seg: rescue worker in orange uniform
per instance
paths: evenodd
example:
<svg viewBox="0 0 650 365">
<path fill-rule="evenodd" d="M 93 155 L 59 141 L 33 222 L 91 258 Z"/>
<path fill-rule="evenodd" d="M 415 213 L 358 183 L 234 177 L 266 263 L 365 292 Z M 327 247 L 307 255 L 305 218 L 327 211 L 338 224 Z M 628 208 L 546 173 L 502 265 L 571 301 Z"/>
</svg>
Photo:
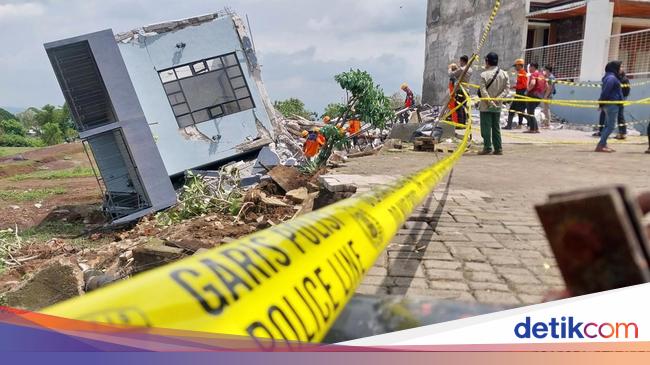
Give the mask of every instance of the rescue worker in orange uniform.
<svg viewBox="0 0 650 365">
<path fill-rule="evenodd" d="M 311 158 L 317 155 L 322 147 L 326 142 L 325 137 L 320 133 L 318 128 L 315 128 L 308 132 L 304 130 L 302 134 L 306 140 L 303 146 L 303 152 L 307 158 Z"/>
<path fill-rule="evenodd" d="M 361 131 L 361 121 L 358 119 L 354 118 L 350 120 L 349 119 L 347 132 L 348 132 L 352 139 L 353 145 L 358 145 L 358 136 L 354 135 Z"/>
<path fill-rule="evenodd" d="M 525 96 L 528 88 L 528 75 L 525 66 L 525 61 L 522 59 L 516 59 L 514 66 L 517 72 L 517 80 L 514 90 L 515 88 L 516 95 Z M 512 102 L 508 116 L 508 121 L 506 127 L 503 128 L 508 130 L 513 128 L 513 123 L 514 115 L 518 113 L 518 129 L 522 128 L 524 116 L 523 114 L 526 108 L 526 102 L 516 100 Z"/>
</svg>

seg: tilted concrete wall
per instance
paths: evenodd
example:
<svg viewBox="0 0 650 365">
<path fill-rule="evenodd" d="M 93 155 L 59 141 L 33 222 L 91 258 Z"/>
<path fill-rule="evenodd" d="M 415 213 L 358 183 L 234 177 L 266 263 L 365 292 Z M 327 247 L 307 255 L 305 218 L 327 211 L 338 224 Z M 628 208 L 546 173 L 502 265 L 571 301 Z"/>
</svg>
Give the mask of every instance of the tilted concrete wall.
<svg viewBox="0 0 650 365">
<path fill-rule="evenodd" d="M 448 84 L 447 67 L 452 62 L 457 62 L 458 58 L 465 54 L 470 56 L 477 46 L 490 15 L 494 4 L 494 0 L 458 0 L 454 1 L 428 0 L 425 65 L 423 89 L 423 102 L 435 105 L 439 105 L 445 102 L 448 95 Z M 527 0 L 502 0 L 500 10 L 497 16 L 488 40 L 483 48 L 480 60 L 477 64 L 483 66 L 483 56 L 491 51 L 498 52 L 500 59 L 500 66 L 509 67 L 516 58 L 520 58 L 523 54 L 527 29 L 526 15 L 527 11 Z M 477 81 L 479 72 L 475 70 L 472 80 Z"/>
</svg>

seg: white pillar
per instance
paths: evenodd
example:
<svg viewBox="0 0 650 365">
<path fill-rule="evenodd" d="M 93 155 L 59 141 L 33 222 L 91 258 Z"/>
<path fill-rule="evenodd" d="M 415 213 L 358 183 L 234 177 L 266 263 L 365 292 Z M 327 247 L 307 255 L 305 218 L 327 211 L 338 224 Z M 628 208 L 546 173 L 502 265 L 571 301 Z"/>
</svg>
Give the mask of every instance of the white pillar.
<svg viewBox="0 0 650 365">
<path fill-rule="evenodd" d="M 614 4 L 607 0 L 587 0 L 587 4 L 582 55 L 580 74 L 580 81 L 599 81 L 603 75 L 609 52 L 609 39 L 611 35 Z"/>
<path fill-rule="evenodd" d="M 619 59 L 620 37 L 615 37 L 611 39 L 609 46 L 609 55 L 611 60 L 615 60 Z M 620 18 L 614 18 L 612 26 L 612 35 L 616 35 L 621 34 L 622 26 L 622 22 Z"/>
</svg>

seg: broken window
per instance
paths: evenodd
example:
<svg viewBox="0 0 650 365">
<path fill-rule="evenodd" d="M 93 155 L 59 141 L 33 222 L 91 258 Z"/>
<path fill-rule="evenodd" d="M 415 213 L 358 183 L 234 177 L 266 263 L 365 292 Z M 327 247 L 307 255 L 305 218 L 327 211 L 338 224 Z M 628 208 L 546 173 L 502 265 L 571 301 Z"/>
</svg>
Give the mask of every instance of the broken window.
<svg viewBox="0 0 650 365">
<path fill-rule="evenodd" d="M 241 68 L 235 53 L 224 55 L 161 71 L 159 75 L 178 124 L 181 128 L 200 123 L 227 115 L 254 108 L 255 106 Z"/>
</svg>

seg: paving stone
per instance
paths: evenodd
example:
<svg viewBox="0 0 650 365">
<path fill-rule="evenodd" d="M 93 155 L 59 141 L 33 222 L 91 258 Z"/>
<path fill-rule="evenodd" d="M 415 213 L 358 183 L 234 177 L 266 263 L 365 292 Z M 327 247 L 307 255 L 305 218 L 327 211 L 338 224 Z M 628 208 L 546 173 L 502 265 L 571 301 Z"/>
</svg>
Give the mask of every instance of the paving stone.
<svg viewBox="0 0 650 365">
<path fill-rule="evenodd" d="M 463 272 L 461 271 L 450 270 L 438 269 L 425 269 L 426 275 L 429 280 L 460 280 L 460 281 L 464 280 Z"/>
<path fill-rule="evenodd" d="M 528 226 L 510 226 L 509 228 L 513 233 L 520 234 L 539 234 Z"/>
<path fill-rule="evenodd" d="M 366 276 L 365 276 L 361 284 L 364 285 L 384 286 L 393 285 L 393 279 L 385 276 L 372 276 L 368 275 Z"/>
<path fill-rule="evenodd" d="M 474 216 L 468 215 L 454 215 L 454 218 L 456 222 L 463 223 L 478 223 L 478 219 Z"/>
<path fill-rule="evenodd" d="M 495 266 L 495 269 L 498 273 L 503 274 L 509 274 L 527 276 L 532 276 L 532 273 L 528 270 L 524 268 L 515 267 L 507 266 Z"/>
<path fill-rule="evenodd" d="M 428 288 L 428 282 L 426 279 L 420 278 L 415 278 L 397 277 L 399 278 L 394 278 L 392 286 L 393 285 L 399 287 L 407 287 L 424 288 Z"/>
<path fill-rule="evenodd" d="M 517 234 L 515 235 L 519 240 L 526 241 L 545 240 L 546 239 L 545 235 L 544 235 L 536 233 L 534 234 Z"/>
<path fill-rule="evenodd" d="M 464 270 L 469 271 L 489 272 L 493 272 L 494 270 L 492 265 L 486 263 L 472 262 L 466 262 L 464 265 Z"/>
<path fill-rule="evenodd" d="M 455 261 L 457 260 L 453 257 L 452 257 L 450 253 L 446 252 L 428 252 L 426 256 L 423 260 L 423 261 L 430 260 L 438 260 L 451 261 Z"/>
<path fill-rule="evenodd" d="M 527 304 L 538 304 L 543 302 L 544 297 L 540 295 L 539 295 L 520 294 L 516 296 L 521 300 L 522 303 Z"/>
<path fill-rule="evenodd" d="M 535 285 L 519 284 L 515 284 L 513 285 L 515 292 L 523 294 L 539 295 L 542 296 L 548 293 L 548 289 L 543 285 Z"/>
<path fill-rule="evenodd" d="M 449 261 L 430 259 L 424 259 L 423 262 L 425 269 L 438 269 L 453 270 L 460 269 L 462 265 L 460 261 Z"/>
<path fill-rule="evenodd" d="M 532 250 L 514 250 L 513 252 L 515 256 L 523 260 L 524 259 L 535 259 L 540 260 L 544 259 L 544 257 L 540 252 Z"/>
<path fill-rule="evenodd" d="M 500 283 L 504 283 L 504 281 L 498 276 L 494 273 L 486 272 L 466 272 L 465 275 L 468 279 L 469 280 L 473 282 L 487 282 Z"/>
<path fill-rule="evenodd" d="M 390 259 L 388 266 L 388 275 L 392 277 L 404 276 L 407 277 L 425 277 L 424 269 L 421 264 L 420 260 Z"/>
<path fill-rule="evenodd" d="M 469 241 L 470 239 L 463 234 L 460 233 L 456 234 L 446 233 L 442 233 L 444 234 L 439 234 L 433 238 L 436 240 L 445 242 L 464 241 Z"/>
<path fill-rule="evenodd" d="M 482 225 L 478 228 L 471 228 L 469 232 L 481 233 L 494 234 L 513 234 L 510 230 L 506 228 L 501 225 L 490 225 L 484 224 L 486 225 Z"/>
<path fill-rule="evenodd" d="M 469 282 L 469 285 L 470 289 L 474 290 L 497 291 L 510 292 L 509 288 L 506 284 L 489 282 Z"/>
<path fill-rule="evenodd" d="M 367 273 L 368 276 L 386 276 L 387 274 L 387 269 L 383 267 L 374 266 L 370 268 Z"/>
<path fill-rule="evenodd" d="M 539 279 L 532 275 L 520 275 L 516 274 L 502 273 L 501 276 L 505 278 L 507 281 L 518 284 L 539 284 L 541 283 Z"/>
<path fill-rule="evenodd" d="M 469 292 L 463 291 L 441 290 L 431 289 L 413 288 L 409 288 L 404 294 L 408 297 L 425 297 L 429 299 L 453 300 L 458 301 L 476 302 L 476 299 Z"/>
<path fill-rule="evenodd" d="M 486 257 L 476 248 L 470 247 L 451 247 L 450 250 L 452 255 L 455 257 L 465 261 L 477 261 L 482 262 L 486 261 Z"/>
<path fill-rule="evenodd" d="M 434 280 L 428 282 L 430 288 L 438 290 L 456 290 L 469 291 L 469 286 L 465 282 L 455 281 L 448 281 Z"/>
<path fill-rule="evenodd" d="M 363 285 L 363 284 L 358 286 L 355 292 L 359 294 L 372 295 L 387 295 L 388 293 L 388 289 L 384 287 L 380 287 L 371 285 Z"/>
<path fill-rule="evenodd" d="M 496 241 L 494 237 L 489 234 L 481 233 L 473 233 L 469 232 L 471 233 L 465 233 L 465 234 L 469 239 L 469 240 L 477 242 L 485 242 Z"/>
<path fill-rule="evenodd" d="M 545 284 L 550 285 L 559 285 L 564 286 L 565 284 L 563 279 L 561 276 L 541 275 L 537 277 Z"/>
<path fill-rule="evenodd" d="M 507 255 L 490 255 L 492 256 L 488 256 L 488 261 L 496 265 L 518 265 L 522 263 L 515 257 Z"/>
<path fill-rule="evenodd" d="M 502 292 L 494 291 L 477 290 L 473 292 L 474 295 L 478 302 L 482 303 L 499 304 L 509 304 L 516 305 L 522 303 L 514 294 Z"/>
</svg>

